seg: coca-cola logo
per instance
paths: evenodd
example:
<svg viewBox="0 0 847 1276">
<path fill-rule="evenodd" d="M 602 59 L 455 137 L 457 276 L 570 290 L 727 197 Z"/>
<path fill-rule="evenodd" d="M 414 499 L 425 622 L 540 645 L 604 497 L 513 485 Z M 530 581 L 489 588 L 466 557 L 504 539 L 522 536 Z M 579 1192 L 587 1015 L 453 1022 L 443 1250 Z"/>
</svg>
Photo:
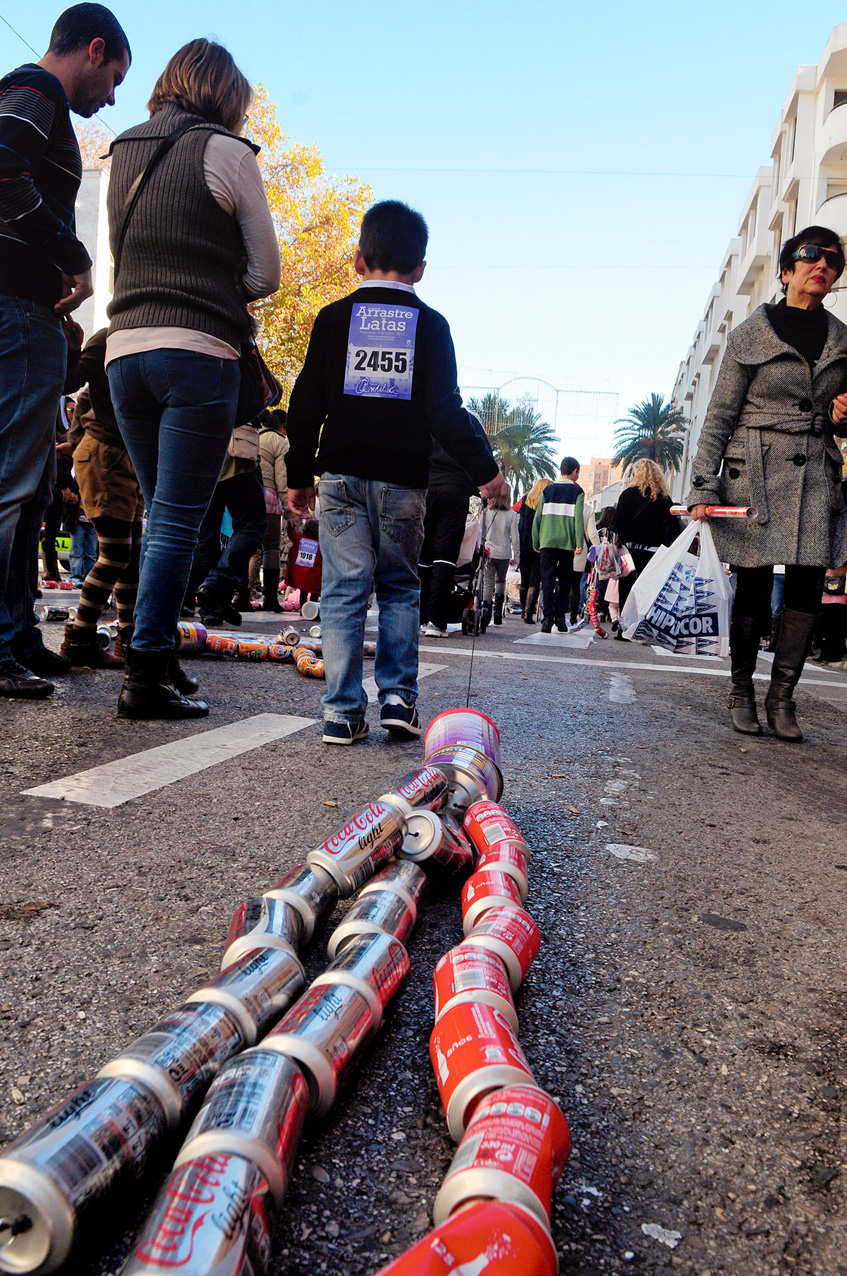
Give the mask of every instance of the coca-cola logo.
<svg viewBox="0 0 847 1276">
<path fill-rule="evenodd" d="M 352 817 L 351 821 L 340 830 L 327 839 L 322 848 L 331 853 L 346 842 L 376 826 L 386 813 L 386 808 L 381 804 L 371 804 L 358 812 Z"/>
<path fill-rule="evenodd" d="M 137 1251 L 138 1259 L 172 1270 L 186 1267 L 192 1260 L 196 1235 L 208 1215 L 208 1208 L 198 1211 L 198 1207 L 208 1207 L 214 1203 L 231 1158 L 227 1156 L 209 1156 L 194 1162 L 188 1175 L 177 1172 L 165 1187 L 165 1194 L 168 1202 L 152 1236 L 142 1242 Z"/>
</svg>

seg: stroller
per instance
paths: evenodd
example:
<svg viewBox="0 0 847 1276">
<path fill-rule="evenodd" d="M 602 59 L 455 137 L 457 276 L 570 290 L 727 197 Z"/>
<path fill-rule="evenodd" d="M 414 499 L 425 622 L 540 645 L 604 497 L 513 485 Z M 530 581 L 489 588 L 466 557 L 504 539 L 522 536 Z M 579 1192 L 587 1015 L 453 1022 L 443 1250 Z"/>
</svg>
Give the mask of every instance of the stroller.
<svg viewBox="0 0 847 1276">
<path fill-rule="evenodd" d="M 468 602 L 461 616 L 462 634 L 480 635 L 485 633 L 491 617 L 491 609 L 483 604 L 484 575 L 487 558 L 484 543 L 482 524 L 475 519 L 477 533 L 476 541 L 471 558 L 466 567 L 470 588 L 468 594 Z"/>
</svg>

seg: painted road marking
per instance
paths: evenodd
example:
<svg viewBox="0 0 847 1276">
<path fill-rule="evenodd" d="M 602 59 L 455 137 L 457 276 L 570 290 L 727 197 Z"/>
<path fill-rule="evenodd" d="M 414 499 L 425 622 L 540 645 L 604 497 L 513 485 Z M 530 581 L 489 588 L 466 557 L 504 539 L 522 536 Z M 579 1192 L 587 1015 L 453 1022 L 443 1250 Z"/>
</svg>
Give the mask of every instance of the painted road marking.
<svg viewBox="0 0 847 1276">
<path fill-rule="evenodd" d="M 575 632 L 546 634 L 539 631 L 527 637 L 514 640 L 515 645 L 531 645 L 541 647 L 553 647 L 577 649 L 586 649 L 591 646 L 594 640 L 593 630 Z"/>
<path fill-rule="evenodd" d="M 636 699 L 636 692 L 631 680 L 627 675 L 615 672 L 611 674 L 609 693 L 610 702 L 622 704 L 633 704 Z"/>
<path fill-rule="evenodd" d="M 275 740 L 281 739 L 315 724 L 316 719 L 266 713 L 208 731 L 195 734 L 25 791 L 25 795 L 55 798 L 106 808 L 112 808 Z"/>
<path fill-rule="evenodd" d="M 567 664 L 592 667 L 599 670 L 608 669 L 621 669 L 629 672 L 640 670 L 666 672 L 673 674 L 693 673 L 706 676 L 730 677 L 730 668 L 679 666 L 628 661 L 614 661 L 597 658 L 520 653 L 483 651 L 476 647 L 474 659 L 489 659 L 510 661 Z M 847 692 L 847 680 L 806 679 L 805 673 L 800 684 L 808 690 L 823 687 L 835 687 Z M 438 648 L 420 646 L 421 651 L 461 655 L 471 658 L 471 647 L 450 648 L 442 644 Z M 770 673 L 753 675 L 758 681 L 770 681 Z"/>
<path fill-rule="evenodd" d="M 378 689 L 374 678 L 363 679 L 363 686 L 367 694 L 369 704 L 373 704 L 378 702 Z M 440 664 L 419 663 L 418 678 L 420 679 L 447 668 L 448 666 Z"/>
</svg>

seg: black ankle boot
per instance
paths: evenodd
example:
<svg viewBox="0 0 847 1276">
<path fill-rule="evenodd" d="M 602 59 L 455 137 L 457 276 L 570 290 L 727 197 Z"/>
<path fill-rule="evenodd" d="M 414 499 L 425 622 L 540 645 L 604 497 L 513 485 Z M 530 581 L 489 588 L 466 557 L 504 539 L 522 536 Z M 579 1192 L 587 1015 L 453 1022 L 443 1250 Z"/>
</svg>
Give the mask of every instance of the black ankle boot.
<svg viewBox="0 0 847 1276">
<path fill-rule="evenodd" d="M 499 594 L 494 598 L 493 611 L 493 623 L 496 627 L 502 625 L 503 621 L 504 595 Z"/>
<path fill-rule="evenodd" d="M 199 682 L 189 675 L 182 667 L 175 653 L 171 655 L 168 667 L 168 678 L 175 690 L 185 697 L 190 697 L 195 695 L 199 689 Z"/>
<path fill-rule="evenodd" d="M 156 652 L 139 651 L 131 647 L 124 652 L 127 665 L 127 670 L 117 707 L 117 717 L 128 719 L 176 719 L 204 717 L 209 713 L 209 707 L 205 702 L 192 700 L 181 695 L 170 680 L 169 666 L 173 656 L 172 651 Z"/>
<path fill-rule="evenodd" d="M 535 613 L 537 605 L 539 591 L 537 587 L 530 586 L 527 590 L 524 611 L 524 621 L 528 624 L 535 624 Z"/>
<path fill-rule="evenodd" d="M 803 734 L 796 721 L 795 712 L 796 706 L 792 694 L 812 645 L 818 617 L 800 612 L 785 610 L 781 618 L 782 622 L 772 668 L 770 685 L 765 702 L 768 724 L 778 737 L 787 742 L 802 742 Z"/>
<path fill-rule="evenodd" d="M 283 609 L 279 601 L 279 582 L 280 574 L 278 568 L 275 572 L 270 570 L 263 572 L 263 601 L 262 610 L 274 613 L 281 613 Z"/>
<path fill-rule="evenodd" d="M 730 719 L 733 730 L 746 735 L 762 735 L 762 729 L 757 716 L 753 678 L 759 650 L 760 623 L 757 617 L 733 616 L 730 628 L 731 683 L 729 701 Z"/>
<path fill-rule="evenodd" d="M 521 618 L 525 620 L 527 612 L 526 613 L 527 589 L 521 586 L 519 590 L 520 608 Z"/>
</svg>

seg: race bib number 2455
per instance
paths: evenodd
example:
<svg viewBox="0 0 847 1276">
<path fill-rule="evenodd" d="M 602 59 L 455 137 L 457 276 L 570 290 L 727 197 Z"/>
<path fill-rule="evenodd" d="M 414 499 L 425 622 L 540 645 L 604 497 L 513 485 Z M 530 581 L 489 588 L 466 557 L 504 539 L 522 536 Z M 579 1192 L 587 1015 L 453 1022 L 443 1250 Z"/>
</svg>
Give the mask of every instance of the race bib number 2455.
<svg viewBox="0 0 847 1276">
<path fill-rule="evenodd" d="M 416 332 L 419 311 L 415 306 L 357 303 L 353 307 L 350 323 L 343 393 L 361 397 L 411 399 Z"/>
</svg>

